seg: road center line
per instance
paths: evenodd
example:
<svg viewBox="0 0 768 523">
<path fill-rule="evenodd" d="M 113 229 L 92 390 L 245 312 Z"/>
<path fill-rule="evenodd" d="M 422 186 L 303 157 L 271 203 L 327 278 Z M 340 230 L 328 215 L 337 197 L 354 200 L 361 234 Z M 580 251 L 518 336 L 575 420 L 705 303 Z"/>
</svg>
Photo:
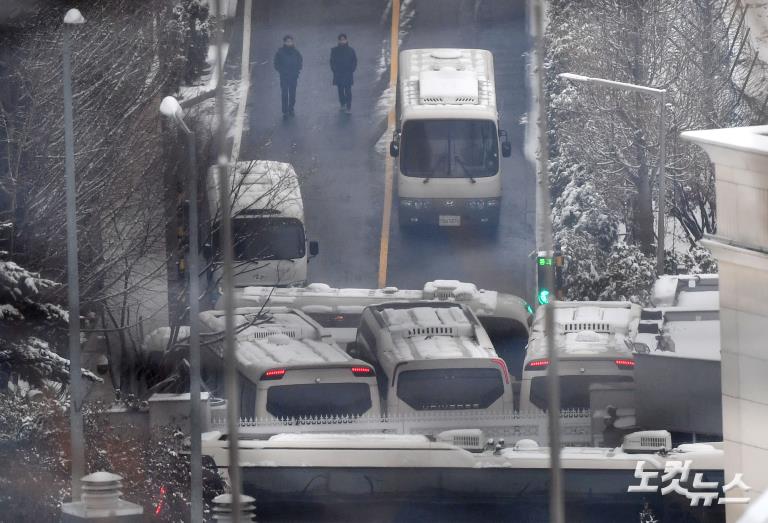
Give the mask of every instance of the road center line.
<svg viewBox="0 0 768 523">
<path fill-rule="evenodd" d="M 387 155 L 385 161 L 384 205 L 382 219 L 378 279 L 379 288 L 386 286 L 389 246 L 392 201 L 393 197 L 393 187 L 394 159 Z M 389 88 L 393 102 L 390 107 L 388 117 L 387 135 L 391 135 L 395 128 L 396 102 L 396 89 L 398 74 L 399 35 L 400 0 L 392 0 L 390 64 L 390 73 Z"/>
</svg>

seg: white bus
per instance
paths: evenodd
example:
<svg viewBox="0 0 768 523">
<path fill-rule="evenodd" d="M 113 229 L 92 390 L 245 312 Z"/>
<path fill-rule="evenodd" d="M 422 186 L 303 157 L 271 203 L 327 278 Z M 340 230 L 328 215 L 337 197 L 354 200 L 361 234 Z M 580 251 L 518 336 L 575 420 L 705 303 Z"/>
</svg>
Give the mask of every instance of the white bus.
<svg viewBox="0 0 768 523">
<path fill-rule="evenodd" d="M 559 361 L 561 409 L 590 409 L 590 387 L 594 384 L 634 383 L 634 368 L 635 364 L 632 345 L 637 335 L 641 314 L 641 306 L 627 302 L 568 302 L 558 301 L 553 303 L 555 316 L 555 345 Z M 520 399 L 520 411 L 546 410 L 548 403 L 546 377 L 550 361 L 547 354 L 547 341 L 544 328 L 544 307 L 537 310 L 534 320 L 524 362 Z"/>
<path fill-rule="evenodd" d="M 265 308 L 241 308 L 235 310 L 236 338 L 236 361 L 240 383 L 240 410 L 243 417 L 288 419 L 327 416 L 348 416 L 379 415 L 380 407 L 376 378 L 373 366 L 352 357 L 338 347 L 323 328 L 299 311 L 281 307 Z M 203 345 L 207 350 L 202 351 L 202 379 L 208 389 L 217 397 L 224 397 L 225 387 L 223 350 L 224 311 L 208 311 L 200 314 Z"/>
<path fill-rule="evenodd" d="M 279 434 L 267 440 L 239 440 L 240 462 L 245 494 L 259 499 L 259 516 L 284 521 L 364 521 L 363 510 L 375 510 L 384 514 L 398 514 L 396 519 L 414 521 L 549 521 L 550 450 L 528 439 L 508 440 L 506 449 L 471 452 L 436 437 L 414 434 Z M 655 521 L 697 523 L 725 521 L 725 505 L 693 503 L 684 493 L 717 494 L 716 490 L 697 483 L 713 482 L 721 486 L 732 477 L 725 477 L 723 443 L 697 444 L 676 447 L 657 445 L 652 449 L 637 452 L 623 448 L 562 448 L 561 455 L 565 506 L 569 522 Z M 217 431 L 203 435 L 203 452 L 225 475 L 229 469 L 228 438 Z M 670 483 L 660 481 L 666 470 L 678 470 L 684 460 L 688 474 L 686 479 L 678 478 L 681 490 L 665 493 L 663 488 Z M 638 464 L 650 481 L 645 491 L 641 491 Z M 639 519 L 640 512 L 654 517 Z"/>
<path fill-rule="evenodd" d="M 436 280 L 425 283 L 422 289 L 400 289 L 393 287 L 378 289 L 335 288 L 322 283 L 314 283 L 302 288 L 248 287 L 236 290 L 234 297 L 235 307 L 285 306 L 303 311 L 328 330 L 342 347 L 354 344 L 361 315 L 365 307 L 388 302 L 406 302 L 439 301 L 465 304 L 476 314 L 484 328 L 494 339 L 512 337 L 523 339 L 522 346 L 528 338 L 528 328 L 532 320 L 532 309 L 526 301 L 519 297 L 511 294 L 477 288 L 475 284 L 454 280 Z M 218 303 L 215 308 L 222 308 L 222 304 Z"/>
<path fill-rule="evenodd" d="M 513 400 L 510 376 L 505 363 L 496 353 L 488 336 L 475 315 L 464 305 L 446 302 L 407 302 L 403 303 L 387 303 L 367 307 L 362 315 L 354 354 L 375 366 L 378 376 L 382 402 L 389 416 L 425 411 L 482 410 L 497 412 L 512 412 Z"/>
<path fill-rule="evenodd" d="M 506 132 L 498 128 L 493 57 L 489 51 L 476 49 L 416 49 L 401 52 L 397 99 L 398 125 L 390 145 L 390 154 L 398 159 L 397 183 L 399 203 L 399 224 L 403 226 L 425 223 L 448 227 L 477 223 L 495 226 L 499 220 L 501 185 L 499 149 L 504 157 L 511 156 L 511 146 Z"/>
<path fill-rule="evenodd" d="M 303 204 L 297 175 L 290 164 L 272 161 L 243 161 L 230 166 L 232 231 L 234 255 L 234 286 L 241 287 L 252 285 L 297 286 L 306 285 L 308 260 L 318 252 L 318 242 L 308 242 L 306 237 Z M 222 274 L 220 239 L 219 185 L 218 168 L 212 165 L 208 174 L 208 199 L 210 215 L 210 241 L 207 246 L 206 255 L 212 268 L 211 275 L 215 282 L 219 282 Z"/>
</svg>

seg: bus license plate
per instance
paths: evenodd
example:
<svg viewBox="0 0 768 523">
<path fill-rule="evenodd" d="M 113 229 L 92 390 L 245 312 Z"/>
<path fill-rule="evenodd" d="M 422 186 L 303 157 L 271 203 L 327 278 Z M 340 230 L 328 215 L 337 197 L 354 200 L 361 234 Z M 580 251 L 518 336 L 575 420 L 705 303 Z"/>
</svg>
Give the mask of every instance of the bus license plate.
<svg viewBox="0 0 768 523">
<path fill-rule="evenodd" d="M 439 215 L 439 226 L 461 226 L 461 216 L 453 215 Z"/>
</svg>

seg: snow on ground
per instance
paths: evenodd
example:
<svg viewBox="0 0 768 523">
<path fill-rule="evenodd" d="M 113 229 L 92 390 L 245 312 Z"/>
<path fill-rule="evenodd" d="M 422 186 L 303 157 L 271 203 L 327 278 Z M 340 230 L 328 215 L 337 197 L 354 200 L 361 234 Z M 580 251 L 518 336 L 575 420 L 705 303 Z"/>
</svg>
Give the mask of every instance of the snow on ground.
<svg viewBox="0 0 768 523">
<path fill-rule="evenodd" d="M 208 92 L 215 90 L 218 80 L 218 72 L 215 66 L 216 52 L 216 46 L 210 45 L 208 49 L 206 60 L 207 68 L 207 72 L 196 79 L 193 84 L 186 86 L 182 86 L 179 91 L 181 100 L 187 100 Z M 222 52 L 224 63 L 226 63 L 226 59 L 229 51 L 229 44 L 225 42 L 222 47 Z"/>
<path fill-rule="evenodd" d="M 386 124 L 389 112 L 396 104 L 395 92 L 388 84 L 378 99 L 374 112 L 374 122 L 382 122 L 383 132 L 373 147 L 378 154 L 387 155 L 388 145 L 392 131 Z M 398 49 L 411 28 L 415 12 L 412 0 L 402 0 L 400 10 Z M 376 83 L 384 82 L 390 70 L 391 59 L 390 54 L 391 45 L 389 39 L 385 38 L 382 43 L 376 74 Z M 381 24 L 386 25 L 392 9 L 392 1 L 390 0 L 381 16 Z"/>
</svg>

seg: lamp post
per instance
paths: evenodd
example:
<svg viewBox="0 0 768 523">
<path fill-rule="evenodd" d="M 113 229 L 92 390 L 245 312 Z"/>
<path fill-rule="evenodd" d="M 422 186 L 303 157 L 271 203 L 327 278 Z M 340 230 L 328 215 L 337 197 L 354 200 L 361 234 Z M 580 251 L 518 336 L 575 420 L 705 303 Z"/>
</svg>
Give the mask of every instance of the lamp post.
<svg viewBox="0 0 768 523">
<path fill-rule="evenodd" d="M 202 490 L 201 412 L 200 343 L 199 314 L 198 211 L 198 174 L 196 158 L 195 135 L 184 122 L 182 107 L 174 97 L 168 96 L 161 101 L 160 111 L 163 115 L 172 119 L 182 130 L 187 140 L 188 166 L 188 210 L 189 244 L 187 260 L 188 274 L 188 291 L 190 338 L 189 347 L 190 379 L 190 401 L 191 405 L 190 422 L 191 454 L 190 458 L 191 480 L 191 522 L 196 523 L 201 522 L 203 513 Z"/>
<path fill-rule="evenodd" d="M 631 91 L 640 92 L 651 95 L 657 98 L 659 102 L 659 120 L 658 124 L 659 142 L 659 194 L 658 203 L 656 269 L 658 274 L 664 274 L 664 264 L 665 222 L 664 224 L 666 202 L 665 189 L 665 175 L 666 153 L 665 140 L 666 132 L 665 115 L 666 111 L 665 104 L 666 90 L 598 78 L 591 77 L 570 73 L 562 73 L 558 75 L 564 79 L 576 82 L 599 85 L 604 85 Z"/>
<path fill-rule="evenodd" d="M 85 21 L 78 9 L 71 9 L 64 15 L 63 46 L 63 82 L 65 161 L 66 201 L 68 288 L 70 382 L 70 411 L 72 486 L 72 501 L 80 500 L 81 494 L 81 479 L 85 474 L 84 443 L 82 408 L 82 392 L 81 367 L 79 281 L 77 247 L 76 190 L 74 155 L 73 110 L 71 67 L 71 33 L 75 25 L 82 25 Z"/>
</svg>

